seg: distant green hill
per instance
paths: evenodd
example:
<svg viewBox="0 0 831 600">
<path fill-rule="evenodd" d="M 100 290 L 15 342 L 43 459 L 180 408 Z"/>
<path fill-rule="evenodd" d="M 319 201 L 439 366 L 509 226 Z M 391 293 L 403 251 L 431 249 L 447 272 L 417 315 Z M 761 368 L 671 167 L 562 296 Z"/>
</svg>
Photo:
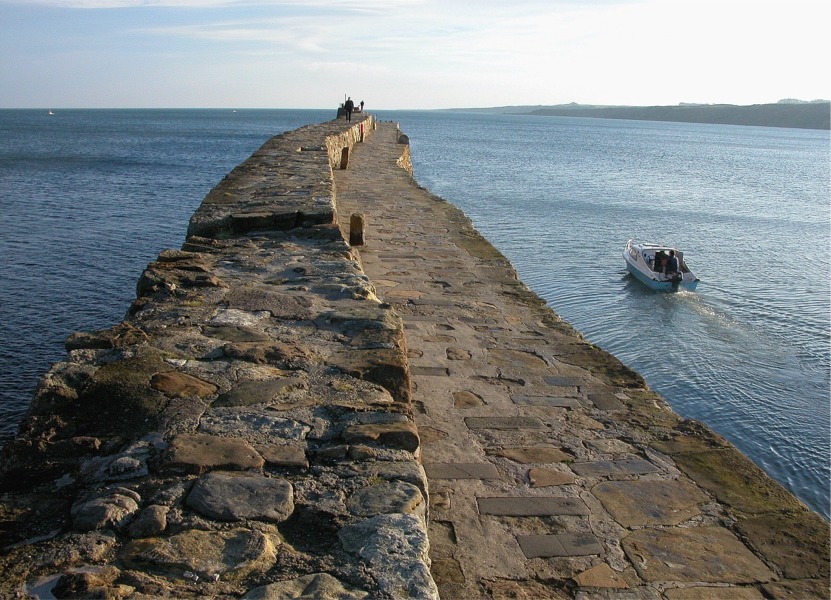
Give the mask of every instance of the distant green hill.
<svg viewBox="0 0 831 600">
<path fill-rule="evenodd" d="M 549 106 L 510 106 L 488 109 L 474 109 L 486 112 L 495 112 L 547 116 L 586 117 L 637 120 L 665 121 L 778 127 L 831 130 L 831 105 L 828 101 L 804 102 L 787 102 L 743 106 L 726 104 L 714 105 L 705 105 L 683 104 L 675 106 L 599 106 L 572 104 Z"/>
<path fill-rule="evenodd" d="M 567 105 L 559 107 L 548 107 L 531 110 L 527 114 L 547 116 L 586 117 L 641 120 L 725 124 L 829 130 L 831 118 L 831 104 L 826 102 L 800 104 L 792 103 L 763 104 L 746 106 L 728 105 L 694 105 L 631 107 L 626 106 L 612 107 L 590 107 L 578 105 Z"/>
</svg>

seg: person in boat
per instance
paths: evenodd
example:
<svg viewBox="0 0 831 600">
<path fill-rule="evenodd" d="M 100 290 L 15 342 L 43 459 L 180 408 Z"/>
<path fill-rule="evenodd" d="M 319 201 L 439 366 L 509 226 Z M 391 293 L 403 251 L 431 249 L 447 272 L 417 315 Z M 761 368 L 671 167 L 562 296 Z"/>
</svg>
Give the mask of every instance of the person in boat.
<svg viewBox="0 0 831 600">
<path fill-rule="evenodd" d="M 659 273 L 664 273 L 666 269 L 667 263 L 667 256 L 662 252 L 658 252 L 654 259 L 654 263 L 653 270 Z"/>
<path fill-rule="evenodd" d="M 669 258 L 666 263 L 664 270 L 664 274 L 669 278 L 674 279 L 678 278 L 680 275 L 680 270 L 679 261 L 674 250 L 669 250 Z"/>
</svg>

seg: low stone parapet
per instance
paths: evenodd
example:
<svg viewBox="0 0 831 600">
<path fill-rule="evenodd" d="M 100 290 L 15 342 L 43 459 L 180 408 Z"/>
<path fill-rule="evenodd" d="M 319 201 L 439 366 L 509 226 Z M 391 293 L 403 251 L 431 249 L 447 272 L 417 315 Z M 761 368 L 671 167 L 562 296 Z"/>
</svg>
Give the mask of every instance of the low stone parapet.
<svg viewBox="0 0 831 600">
<path fill-rule="evenodd" d="M 2 459 L 1 596 L 85 598 L 214 597 L 279 598 L 302 595 L 347 598 L 438 598 L 428 562 L 426 477 L 419 461 L 420 445 L 410 406 L 410 381 L 402 321 L 389 305 L 382 304 L 335 222 L 336 198 L 331 169 L 340 167 L 341 156 L 374 128 L 372 117 L 349 125 L 336 121 L 303 128 L 271 139 L 213 189 L 193 216 L 183 249 L 165 251 L 144 271 L 137 285 L 137 296 L 124 322 L 108 330 L 74 334 L 67 341 L 68 358 L 46 373 L 17 437 L 5 446 Z"/>
</svg>

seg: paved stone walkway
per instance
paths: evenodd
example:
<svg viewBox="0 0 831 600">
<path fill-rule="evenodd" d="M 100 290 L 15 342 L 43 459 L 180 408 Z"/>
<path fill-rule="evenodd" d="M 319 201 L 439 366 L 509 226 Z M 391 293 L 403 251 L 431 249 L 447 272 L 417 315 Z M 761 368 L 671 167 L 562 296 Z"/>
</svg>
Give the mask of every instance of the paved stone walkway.
<svg viewBox="0 0 831 600">
<path fill-rule="evenodd" d="M 339 220 L 348 240 L 350 215 L 359 211 L 365 215 L 365 245 L 359 248 L 361 262 L 382 300 L 394 306 L 404 320 L 423 463 L 429 482 L 432 573 L 443 598 L 743 598 L 828 597 L 827 524 L 759 471 L 728 444 L 700 424 L 682 420 L 632 372 L 608 355 L 586 343 L 519 282 L 507 261 L 478 235 L 461 212 L 417 185 L 396 160 L 409 153 L 394 123 L 380 123 L 376 132 L 352 151 L 347 169 L 334 172 Z"/>
</svg>

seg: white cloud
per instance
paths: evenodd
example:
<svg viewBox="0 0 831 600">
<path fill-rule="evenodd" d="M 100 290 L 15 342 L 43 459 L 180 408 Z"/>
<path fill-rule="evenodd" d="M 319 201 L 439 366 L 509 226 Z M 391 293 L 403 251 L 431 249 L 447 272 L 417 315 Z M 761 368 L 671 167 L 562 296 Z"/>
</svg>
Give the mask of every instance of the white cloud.
<svg viewBox="0 0 831 600">
<path fill-rule="evenodd" d="M 49 79 L 80 64 L 103 76 L 112 68 L 111 81 L 122 77 L 134 89 L 151 88 L 162 94 L 158 81 L 142 81 L 144 64 L 166 84 L 170 98 L 193 98 L 195 87 L 204 87 L 205 103 L 210 104 L 211 86 L 198 86 L 200 77 L 215 81 L 219 72 L 228 85 L 222 92 L 223 101 L 238 92 L 240 105 L 269 106 L 283 98 L 309 98 L 307 105 L 316 106 L 328 89 L 364 89 L 378 107 L 415 108 L 568 102 L 646 104 L 671 104 L 684 101 L 749 103 L 771 101 L 788 96 L 808 99 L 831 96 L 830 9 L 827 0 L 579 0 L 292 0 L 273 2 L 261 0 L 42 0 L 39 8 L 22 10 L 31 20 L 26 36 L 0 21 L 0 47 L 9 66 L 31 64 L 35 56 L 42 58 L 28 76 Z M 123 7 L 131 10 L 65 10 L 65 8 Z M 180 72 L 193 73 L 186 86 Z M 0 64 L 0 79 L 10 78 Z M 0 7 L 21 6 L 0 0 Z M 0 103 L 13 93 L 0 93 Z"/>
</svg>

